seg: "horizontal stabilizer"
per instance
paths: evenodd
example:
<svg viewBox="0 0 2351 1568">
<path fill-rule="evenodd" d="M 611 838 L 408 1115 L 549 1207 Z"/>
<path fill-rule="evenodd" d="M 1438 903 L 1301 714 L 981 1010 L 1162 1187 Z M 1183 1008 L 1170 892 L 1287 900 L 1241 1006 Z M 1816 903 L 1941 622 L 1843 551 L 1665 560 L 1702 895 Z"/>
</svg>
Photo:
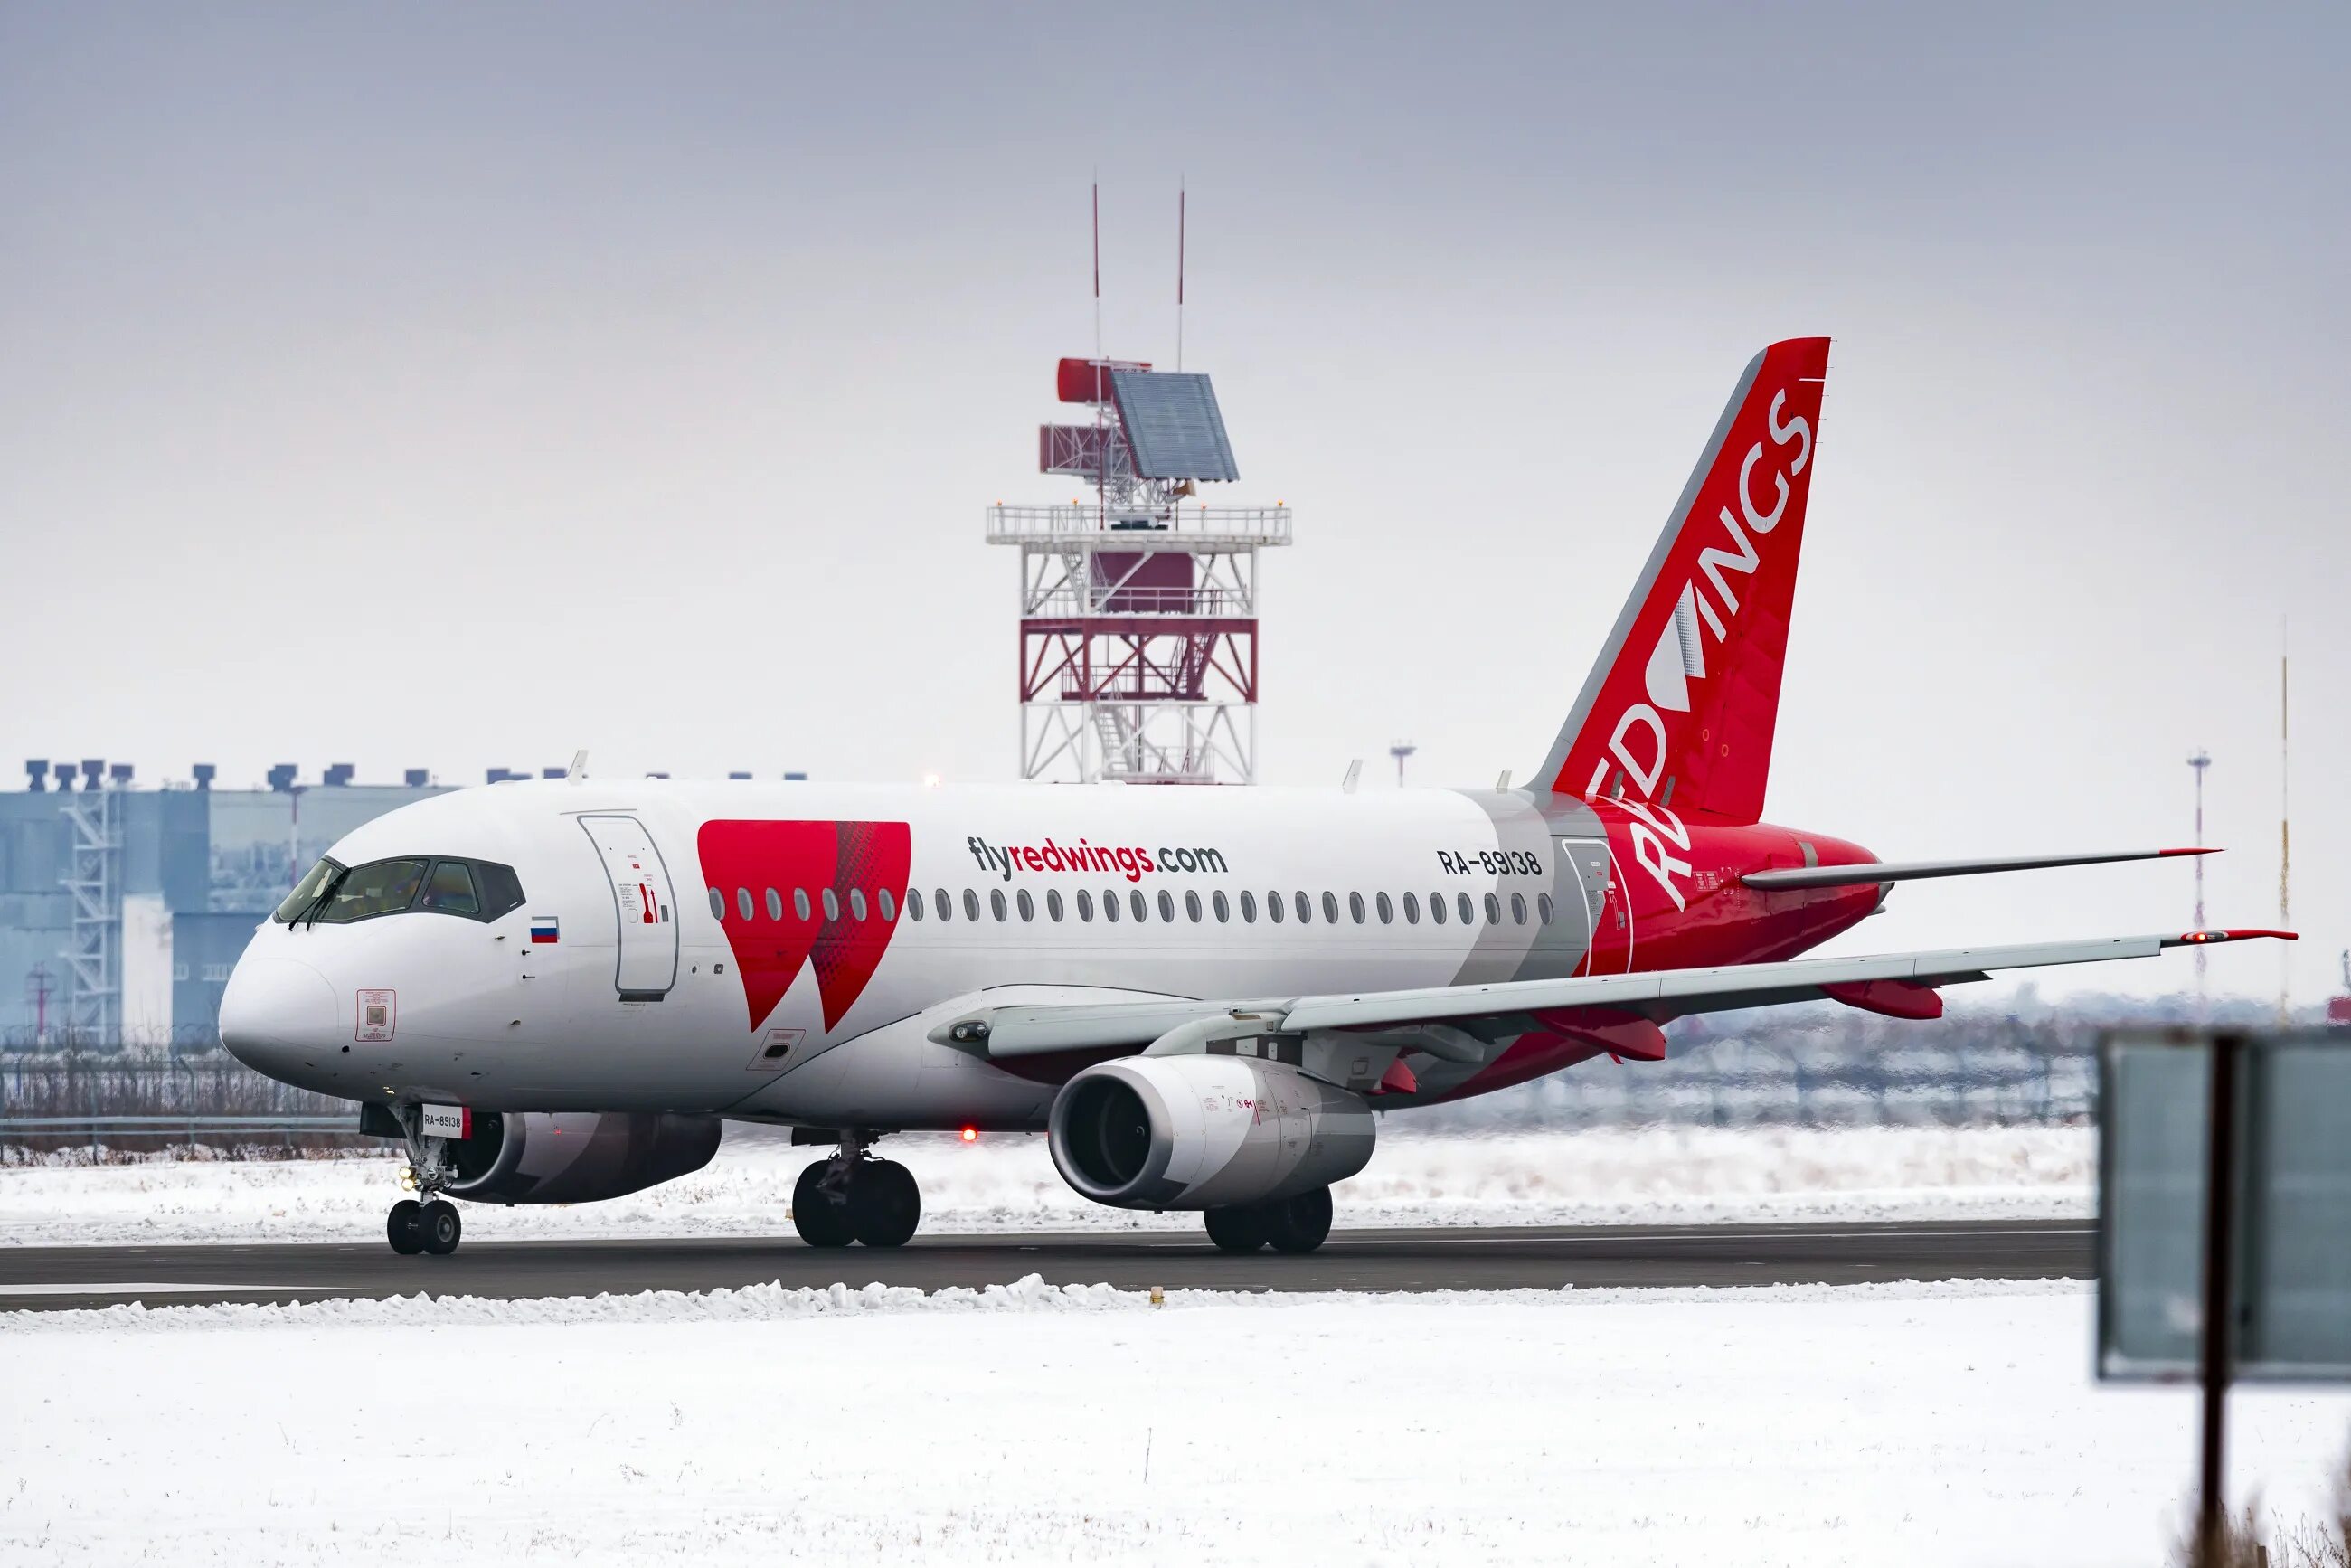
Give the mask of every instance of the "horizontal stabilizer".
<svg viewBox="0 0 2351 1568">
<path fill-rule="evenodd" d="M 2084 865 L 2212 853 L 2218 851 L 2203 848 L 2178 848 L 2127 852 L 1901 862 L 1883 862 L 1778 869 L 1748 873 L 1740 879 L 1747 887 L 1770 891 L 1886 883 L 1900 881 Z"/>
</svg>

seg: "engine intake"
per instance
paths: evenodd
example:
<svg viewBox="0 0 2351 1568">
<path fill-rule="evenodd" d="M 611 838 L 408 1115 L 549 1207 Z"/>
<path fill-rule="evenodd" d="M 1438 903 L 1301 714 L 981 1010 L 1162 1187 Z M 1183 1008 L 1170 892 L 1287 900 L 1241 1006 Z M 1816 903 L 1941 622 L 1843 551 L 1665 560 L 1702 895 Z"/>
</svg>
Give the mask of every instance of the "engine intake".
<svg viewBox="0 0 2351 1568">
<path fill-rule="evenodd" d="M 719 1145 L 722 1125 L 718 1119 L 655 1113 L 477 1113 L 472 1136 L 449 1145 L 460 1179 L 444 1189 L 448 1196 L 477 1201 L 514 1204 L 561 1204 L 613 1198 L 690 1174 L 708 1164 Z"/>
<path fill-rule="evenodd" d="M 1256 1203 L 1289 1197 L 1353 1176 L 1369 1162 L 1375 1140 L 1374 1118 L 1363 1098 L 1278 1062 L 1235 1056 L 1188 1055 L 1165 1058 L 1131 1058 L 1098 1064 L 1072 1077 L 1055 1098 L 1049 1123 L 1049 1144 L 1058 1170 L 1075 1191 L 1106 1206 L 1144 1209 L 1195 1209 Z"/>
</svg>

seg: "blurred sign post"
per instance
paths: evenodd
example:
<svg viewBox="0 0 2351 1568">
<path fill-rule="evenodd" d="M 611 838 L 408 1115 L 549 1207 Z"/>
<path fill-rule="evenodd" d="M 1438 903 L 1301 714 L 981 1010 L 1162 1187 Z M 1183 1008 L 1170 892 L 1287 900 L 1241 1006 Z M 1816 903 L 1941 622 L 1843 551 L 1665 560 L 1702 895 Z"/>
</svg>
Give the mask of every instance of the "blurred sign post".
<svg viewBox="0 0 2351 1568">
<path fill-rule="evenodd" d="M 2102 1040 L 2097 1368 L 2102 1380 L 2200 1383 L 2203 1405 L 2199 1538 L 2208 1560 L 2222 1515 L 2224 1393 L 2231 1381 L 2351 1382 L 2351 1043 L 2340 1033 L 2252 1033 L 2241 1030 L 2174 1030 L 2114 1032 Z"/>
</svg>

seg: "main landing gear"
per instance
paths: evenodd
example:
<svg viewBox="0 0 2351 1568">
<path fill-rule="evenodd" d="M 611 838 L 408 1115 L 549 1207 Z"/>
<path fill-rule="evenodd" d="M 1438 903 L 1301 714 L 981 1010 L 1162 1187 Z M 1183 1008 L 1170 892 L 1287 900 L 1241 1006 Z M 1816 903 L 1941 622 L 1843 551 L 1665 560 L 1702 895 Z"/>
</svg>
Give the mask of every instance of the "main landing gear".
<svg viewBox="0 0 2351 1568">
<path fill-rule="evenodd" d="M 1313 1251 L 1324 1242 L 1332 1225 L 1333 1203 L 1327 1185 L 1288 1198 L 1256 1205 L 1211 1207 L 1203 1212 L 1208 1237 L 1220 1250 L 1249 1254 L 1269 1246 L 1278 1253 L 1302 1254 Z"/>
<path fill-rule="evenodd" d="M 869 1149 L 872 1135 L 852 1131 L 844 1134 L 834 1156 L 807 1166 L 796 1182 L 791 1214 L 797 1230 L 807 1245 L 838 1249 L 856 1241 L 871 1248 L 897 1248 L 914 1237 L 922 1213 L 918 1184 L 904 1165 L 872 1157 Z"/>
<path fill-rule="evenodd" d="M 462 1238 L 463 1222 L 456 1206 L 439 1196 L 443 1187 L 457 1176 L 447 1159 L 447 1140 L 423 1134 L 420 1113 L 414 1106 L 391 1107 L 402 1127 L 411 1162 L 402 1172 L 402 1184 L 419 1195 L 392 1204 L 386 1221 L 387 1240 L 395 1252 L 404 1256 L 422 1254 L 444 1256 L 455 1252 Z"/>
</svg>

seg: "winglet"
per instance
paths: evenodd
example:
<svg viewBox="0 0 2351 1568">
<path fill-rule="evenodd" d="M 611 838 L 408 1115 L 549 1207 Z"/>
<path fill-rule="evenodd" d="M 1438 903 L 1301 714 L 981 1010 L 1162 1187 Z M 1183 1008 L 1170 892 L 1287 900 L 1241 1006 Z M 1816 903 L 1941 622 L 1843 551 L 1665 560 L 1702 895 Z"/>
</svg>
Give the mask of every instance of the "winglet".
<svg viewBox="0 0 2351 1568">
<path fill-rule="evenodd" d="M 2263 928 L 2227 928 L 2189 932 L 2177 936 L 2162 938 L 2162 946 L 2168 947 L 2183 946 L 2202 946 L 2259 938 L 2273 938 L 2292 941 L 2298 940 L 2298 934 L 2291 931 Z"/>
<path fill-rule="evenodd" d="M 2156 852 L 2157 858 L 2165 858 L 2210 854 L 2221 852 L 2219 847 L 2186 847 L 2162 849 Z"/>
</svg>

